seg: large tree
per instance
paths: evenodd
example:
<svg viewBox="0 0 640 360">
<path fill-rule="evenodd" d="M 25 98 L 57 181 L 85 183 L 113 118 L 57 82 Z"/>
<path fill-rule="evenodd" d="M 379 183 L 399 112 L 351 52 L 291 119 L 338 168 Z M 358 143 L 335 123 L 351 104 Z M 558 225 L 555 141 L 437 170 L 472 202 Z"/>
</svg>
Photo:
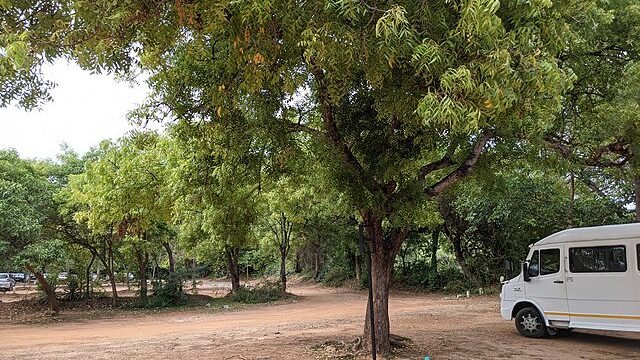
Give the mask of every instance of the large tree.
<svg viewBox="0 0 640 360">
<path fill-rule="evenodd" d="M 629 203 L 640 203 L 640 134 L 638 130 L 640 123 L 638 112 L 640 103 L 640 8 L 635 0 L 617 0 L 613 1 L 588 1 L 581 4 L 567 18 L 567 43 L 559 57 L 561 67 L 571 68 L 577 78 L 564 99 L 562 109 L 553 126 L 548 129 L 545 137 L 547 144 L 568 159 L 567 171 L 571 179 L 586 184 L 597 193 L 616 197 L 620 195 L 610 189 L 613 183 L 617 189 L 627 189 L 625 197 Z M 636 221 L 640 221 L 640 206 L 636 206 Z"/>
<path fill-rule="evenodd" d="M 164 191 L 164 180 L 165 164 L 159 157 L 160 152 L 157 148 L 159 141 L 158 135 L 151 133 L 139 133 L 120 140 L 118 144 L 103 142 L 100 155 L 97 159 L 87 165 L 86 172 L 71 177 L 70 185 L 67 194 L 75 207 L 74 217 L 78 222 L 85 223 L 92 232 L 90 237 L 83 237 L 79 234 L 68 234 L 76 237 L 75 243 L 90 250 L 102 261 L 102 256 L 95 243 L 105 244 L 108 251 L 103 262 L 110 276 L 115 303 L 116 296 L 114 272 L 114 249 L 118 247 L 128 251 L 138 267 L 141 301 L 146 302 L 149 258 L 151 250 L 161 246 L 166 249 L 165 244 L 157 241 L 161 237 L 153 237 L 159 225 L 170 220 L 171 209 L 169 192 Z M 168 257 L 172 256 L 168 248 Z"/>
<path fill-rule="evenodd" d="M 27 269 L 36 276 L 47 296 L 49 307 L 55 314 L 60 310 L 54 289 L 43 275 L 43 268 L 56 260 L 61 252 L 62 244 L 54 235 L 47 231 L 46 225 L 49 219 L 56 209 L 53 204 L 53 186 L 48 180 L 46 170 L 40 163 L 20 159 L 15 151 L 0 150 L 0 251 L 1 265 L 7 268 L 17 266 Z"/>
<path fill-rule="evenodd" d="M 253 238 L 252 227 L 256 219 L 256 199 L 262 188 L 263 154 L 264 148 L 251 136 L 251 132 L 236 129 L 236 126 L 242 126 L 243 117 L 239 114 L 225 118 L 225 122 L 213 126 L 201 123 L 182 123 L 169 129 L 172 137 L 166 139 L 166 153 L 171 175 L 171 190 L 175 199 L 174 212 L 174 222 L 180 226 L 180 237 L 195 248 L 214 249 L 224 254 L 234 294 L 240 289 L 240 272 L 239 263 L 241 251 L 249 245 Z"/>
</svg>

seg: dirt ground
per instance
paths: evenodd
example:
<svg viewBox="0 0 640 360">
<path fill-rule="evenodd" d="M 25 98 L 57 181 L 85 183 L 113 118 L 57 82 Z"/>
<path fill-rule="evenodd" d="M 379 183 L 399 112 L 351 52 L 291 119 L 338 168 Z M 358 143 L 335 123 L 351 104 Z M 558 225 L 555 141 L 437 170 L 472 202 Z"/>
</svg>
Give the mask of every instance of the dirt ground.
<svg viewBox="0 0 640 360">
<path fill-rule="evenodd" d="M 367 293 L 305 284 L 292 284 L 290 291 L 299 296 L 295 301 L 278 305 L 264 305 L 242 310 L 201 308 L 184 311 L 166 311 L 155 314 L 135 314 L 127 318 L 67 321 L 60 323 L 18 325 L 0 322 L 1 359 L 259 359 L 353 359 L 352 343 L 361 333 Z M 512 322 L 504 321 L 499 317 L 499 302 L 496 296 L 457 299 L 432 294 L 393 293 L 390 302 L 391 332 L 413 340 L 407 348 L 397 350 L 394 357 L 398 359 L 422 359 L 426 356 L 437 359 L 640 359 L 640 334 L 593 332 L 575 332 L 567 336 L 537 340 L 522 338 L 516 331 Z"/>
</svg>

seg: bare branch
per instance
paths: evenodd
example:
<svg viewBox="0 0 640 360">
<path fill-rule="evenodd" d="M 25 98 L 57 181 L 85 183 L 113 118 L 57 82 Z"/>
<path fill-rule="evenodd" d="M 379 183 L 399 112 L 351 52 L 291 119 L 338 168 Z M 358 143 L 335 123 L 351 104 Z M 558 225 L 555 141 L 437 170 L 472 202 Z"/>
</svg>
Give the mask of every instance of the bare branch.
<svg viewBox="0 0 640 360">
<path fill-rule="evenodd" d="M 326 134 L 320 130 L 312 128 L 304 124 L 300 123 L 290 123 L 289 126 L 291 132 L 303 132 L 313 136 L 326 136 Z"/>
<path fill-rule="evenodd" d="M 454 164 L 451 158 L 457 146 L 456 142 L 452 142 L 449 147 L 445 155 L 440 159 L 434 162 L 428 164 L 422 167 L 419 172 L 419 179 L 424 180 L 428 174 L 434 171 L 443 169 L 448 167 Z"/>
<path fill-rule="evenodd" d="M 377 186 L 368 183 L 362 166 L 344 140 L 337 127 L 333 117 L 333 107 L 329 100 L 328 91 L 324 78 L 324 73 L 320 70 L 316 70 L 314 74 L 318 89 L 318 95 L 325 131 L 324 135 L 334 147 L 344 162 L 362 185 L 368 184 L 371 190 L 375 190 Z"/>
<path fill-rule="evenodd" d="M 484 148 L 488 141 L 496 135 L 491 131 L 487 131 L 478 138 L 473 146 L 471 151 L 463 163 L 434 185 L 426 189 L 427 193 L 433 196 L 438 194 L 455 183 L 460 179 L 464 177 L 470 173 L 482 153 Z"/>
<path fill-rule="evenodd" d="M 546 144 L 558 152 L 564 157 L 574 162 L 593 167 L 620 167 L 625 166 L 630 159 L 632 154 L 628 147 L 628 143 L 625 139 L 621 137 L 609 144 L 597 147 L 585 158 L 574 154 L 573 148 L 576 146 L 557 137 L 545 136 L 544 140 Z M 619 156 L 619 159 L 612 161 L 602 159 L 605 154 L 615 154 Z"/>
</svg>

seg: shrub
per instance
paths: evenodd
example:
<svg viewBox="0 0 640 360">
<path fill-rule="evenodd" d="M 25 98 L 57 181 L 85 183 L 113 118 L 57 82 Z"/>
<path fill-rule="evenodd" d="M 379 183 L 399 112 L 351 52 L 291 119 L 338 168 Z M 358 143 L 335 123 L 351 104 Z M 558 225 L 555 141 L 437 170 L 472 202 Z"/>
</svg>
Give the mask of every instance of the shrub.
<svg viewBox="0 0 640 360">
<path fill-rule="evenodd" d="M 159 277 L 152 282 L 153 291 L 153 295 L 150 299 L 149 305 L 153 307 L 169 307 L 178 305 L 186 301 L 186 295 L 183 290 L 183 283 L 187 278 L 187 274 L 183 271 L 176 271 L 176 272 L 164 274 Z"/>
<path fill-rule="evenodd" d="M 440 268 L 436 271 L 425 261 L 417 261 L 409 265 L 408 270 L 405 274 L 397 276 L 396 280 L 409 286 L 418 286 L 433 291 L 445 290 L 448 291 L 459 291 L 467 287 L 463 274 L 456 267 L 448 266 Z"/>
<path fill-rule="evenodd" d="M 38 301 L 39 303 L 44 305 L 48 304 L 48 298 L 40 282 L 38 280 L 36 283 L 36 291 L 37 289 L 39 295 L 38 297 Z M 56 273 L 52 273 L 54 274 L 49 274 L 46 278 L 47 282 L 54 292 L 55 292 L 58 286 L 58 280 L 57 278 L 58 274 Z"/>
<path fill-rule="evenodd" d="M 77 276 L 73 275 L 70 275 L 64 283 L 65 287 L 64 289 L 64 293 L 62 297 L 63 300 L 72 301 L 79 299 L 81 290 L 80 287 L 80 282 Z"/>
<path fill-rule="evenodd" d="M 330 268 L 326 272 L 323 277 L 322 282 L 327 285 L 337 287 L 342 286 L 345 282 L 353 277 L 353 272 L 350 268 L 343 266 L 337 265 Z"/>
<path fill-rule="evenodd" d="M 234 301 L 241 303 L 251 304 L 266 303 L 275 301 L 288 297 L 287 293 L 283 292 L 279 283 L 268 281 L 264 283 L 252 288 L 241 286 L 239 290 L 235 293 L 230 294 L 230 298 Z"/>
</svg>

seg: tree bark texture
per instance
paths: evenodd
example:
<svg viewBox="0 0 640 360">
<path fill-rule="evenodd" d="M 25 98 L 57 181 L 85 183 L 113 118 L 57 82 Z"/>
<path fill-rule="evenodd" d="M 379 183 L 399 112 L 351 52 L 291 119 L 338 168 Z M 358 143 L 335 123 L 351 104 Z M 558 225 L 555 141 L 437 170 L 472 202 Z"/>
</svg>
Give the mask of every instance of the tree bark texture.
<svg viewBox="0 0 640 360">
<path fill-rule="evenodd" d="M 231 280 L 232 289 L 232 293 L 237 293 L 240 288 L 240 271 L 239 267 L 238 262 L 239 249 L 234 246 L 225 246 L 225 253 L 227 257 L 228 268 Z"/>
<path fill-rule="evenodd" d="M 90 296 L 91 292 L 91 268 L 95 260 L 96 256 L 96 255 L 92 253 L 92 257 L 90 262 L 86 270 L 86 282 L 85 299 L 88 300 Z"/>
<path fill-rule="evenodd" d="M 373 302 L 375 329 L 374 328 L 378 353 L 386 354 L 391 350 L 390 335 L 389 310 L 389 285 L 396 256 L 399 251 L 401 246 L 407 235 L 407 232 L 397 229 L 392 229 L 385 235 L 382 228 L 382 220 L 372 214 L 371 211 L 361 211 L 366 227 L 366 236 L 369 243 L 371 255 L 371 280 L 373 296 Z M 371 331 L 371 324 L 370 320 L 369 307 L 367 307 L 364 334 L 364 345 L 370 347 Z"/>
<path fill-rule="evenodd" d="M 143 304 L 147 304 L 147 294 L 148 290 L 147 281 L 147 269 L 146 269 L 148 261 L 148 254 L 146 251 L 138 249 L 136 252 L 138 263 L 140 279 L 140 299 Z M 127 271 L 124 276 L 128 279 L 129 275 Z"/>
</svg>

